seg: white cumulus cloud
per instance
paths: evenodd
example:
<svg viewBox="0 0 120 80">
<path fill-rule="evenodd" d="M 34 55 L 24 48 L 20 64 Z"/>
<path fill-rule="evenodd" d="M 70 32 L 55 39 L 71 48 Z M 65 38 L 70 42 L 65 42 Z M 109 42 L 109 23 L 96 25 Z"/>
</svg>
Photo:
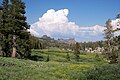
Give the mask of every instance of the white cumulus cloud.
<svg viewBox="0 0 120 80">
<path fill-rule="evenodd" d="M 81 39 L 81 41 L 85 41 L 87 38 L 87 42 L 89 39 L 89 41 L 102 39 L 103 37 L 103 32 L 105 28 L 105 27 L 97 25 L 89 27 L 81 27 L 75 24 L 75 22 L 70 22 L 68 19 L 69 10 L 67 9 L 63 9 L 56 11 L 53 9 L 48 10 L 44 15 L 43 13 L 43 16 L 38 19 L 40 20 L 35 23 L 31 25 L 30 29 L 30 33 L 35 36 L 40 37 L 44 35 L 49 35 L 47 36 L 53 37 L 57 39 L 58 38 L 74 38 L 80 41 Z"/>
<path fill-rule="evenodd" d="M 112 23 L 113 30 L 114 30 L 118 28 L 120 28 L 120 19 L 115 19 L 117 20 L 112 20 L 111 25 Z M 120 31 L 116 31 L 118 32 L 115 32 L 115 36 L 116 36 L 120 35 Z"/>
</svg>

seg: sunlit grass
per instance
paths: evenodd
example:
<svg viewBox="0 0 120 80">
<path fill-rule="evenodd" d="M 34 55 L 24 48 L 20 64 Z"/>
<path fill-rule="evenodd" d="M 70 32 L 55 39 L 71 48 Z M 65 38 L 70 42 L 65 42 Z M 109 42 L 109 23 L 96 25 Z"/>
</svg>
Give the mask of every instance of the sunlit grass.
<svg viewBox="0 0 120 80">
<path fill-rule="evenodd" d="M 99 61 L 98 62 L 95 58 L 95 53 L 89 54 L 91 53 L 87 53 L 84 55 L 80 55 L 80 61 L 78 62 L 75 61 L 75 57 L 73 53 L 74 52 L 69 52 L 70 57 L 70 61 L 67 61 L 66 57 L 67 51 L 63 50 L 55 49 L 47 49 L 43 50 L 32 50 L 32 55 L 42 56 L 44 60 L 42 61 L 38 61 L 26 60 L 20 59 L 6 58 L 0 57 L 0 80 L 32 80 L 64 80 L 76 80 L 79 76 L 84 77 L 84 74 L 81 72 L 83 72 L 95 67 L 95 66 L 100 65 L 106 62 L 103 60 L 101 55 L 100 55 L 101 60 Z M 46 62 L 46 58 L 49 53 L 50 59 L 50 61 L 48 62 Z"/>
</svg>

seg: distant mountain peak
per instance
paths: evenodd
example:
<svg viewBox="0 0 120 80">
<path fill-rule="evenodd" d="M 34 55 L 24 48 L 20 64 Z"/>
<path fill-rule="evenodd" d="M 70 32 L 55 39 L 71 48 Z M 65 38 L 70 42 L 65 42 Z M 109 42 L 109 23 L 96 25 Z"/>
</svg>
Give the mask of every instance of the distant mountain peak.
<svg viewBox="0 0 120 80">
<path fill-rule="evenodd" d="M 61 38 L 61 39 L 56 40 L 59 42 L 70 44 L 75 44 L 76 42 L 74 38 L 64 39 Z"/>
</svg>

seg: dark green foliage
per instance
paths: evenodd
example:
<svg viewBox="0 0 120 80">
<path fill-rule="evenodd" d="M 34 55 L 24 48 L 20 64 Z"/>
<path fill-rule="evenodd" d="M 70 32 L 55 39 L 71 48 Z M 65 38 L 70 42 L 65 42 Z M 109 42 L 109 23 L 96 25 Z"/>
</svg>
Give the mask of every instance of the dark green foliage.
<svg viewBox="0 0 120 80">
<path fill-rule="evenodd" d="M 80 50 L 83 50 L 84 52 L 85 48 L 92 48 L 93 51 L 94 49 L 95 51 L 96 47 L 100 47 L 100 48 L 104 47 L 104 41 L 97 41 L 95 42 L 83 42 L 79 43 L 82 44 L 80 46 Z"/>
<path fill-rule="evenodd" d="M 119 13 L 116 17 L 116 18 L 120 18 L 120 14 Z"/>
<path fill-rule="evenodd" d="M 76 61 L 79 61 L 80 57 L 79 55 L 80 53 L 80 44 L 77 42 L 75 45 L 74 53 L 75 55 Z"/>
<path fill-rule="evenodd" d="M 95 60 L 100 61 L 100 57 L 99 57 L 98 53 L 96 53 L 95 58 Z"/>
<path fill-rule="evenodd" d="M 105 25 L 106 29 L 104 30 L 105 34 L 105 39 L 109 41 L 107 42 L 108 46 L 110 46 L 110 42 L 113 37 L 113 31 L 112 33 L 113 29 L 111 25 L 111 20 L 109 18 L 106 22 L 106 27 Z"/>
<path fill-rule="evenodd" d="M 120 78 L 120 69 L 118 65 L 101 65 L 103 66 L 97 67 L 94 69 L 92 69 L 86 72 L 86 74 L 87 80 L 119 80 Z"/>
<path fill-rule="evenodd" d="M 118 48 L 117 53 L 118 51 L 118 61 L 120 66 L 120 35 L 119 35 L 115 38 L 115 42 L 117 43 Z M 118 14 L 116 18 L 119 19 L 120 19 L 120 14 Z M 118 28 L 114 31 L 120 31 L 120 28 Z M 118 21 L 118 25 L 116 26 L 120 26 L 120 21 Z"/>
<path fill-rule="evenodd" d="M 29 30 L 29 25 L 24 21 L 26 21 L 26 17 L 24 16 L 25 12 L 25 3 L 24 3 L 20 0 L 11 0 L 12 5 L 11 6 L 13 11 L 12 12 L 13 15 L 12 16 L 14 20 L 13 22 L 14 24 L 13 23 L 14 29 L 13 33 L 14 31 L 13 35 L 16 35 L 17 39 L 16 41 L 17 45 L 18 52 L 19 54 L 23 54 L 22 58 L 23 57 L 25 57 L 25 58 L 30 56 L 29 52 L 30 54 L 30 42 L 29 35 L 30 35 L 27 31 L 28 28 Z"/>
<path fill-rule="evenodd" d="M 25 58 L 30 57 L 31 48 L 30 47 L 30 35 L 28 31 L 27 33 L 27 29 L 29 29 L 29 25 L 26 22 L 26 17 L 24 16 L 25 12 L 25 3 L 20 0 L 3 0 L 2 6 L 0 6 L 0 14 L 1 12 L 0 17 L 1 17 L 0 20 L 1 24 L 0 22 L 0 48 L 1 48 L 0 51 L 2 55 L 3 56 L 7 56 L 9 57 L 14 55 L 14 57 L 16 57 Z"/>
<path fill-rule="evenodd" d="M 34 49 L 45 49 L 46 47 L 47 46 L 43 43 L 45 42 L 36 37 L 32 36 L 31 37 L 30 41 L 31 39 L 31 48 Z"/>
<path fill-rule="evenodd" d="M 117 50 L 114 50 L 114 54 L 116 55 L 118 59 L 117 59 L 120 64 L 120 35 L 115 37 L 114 37 L 113 41 L 116 42 L 114 44 L 117 48 Z"/>
<path fill-rule="evenodd" d="M 110 63 L 116 63 L 117 61 L 118 55 L 116 51 L 118 50 L 114 48 L 117 46 L 115 45 L 116 43 L 116 41 L 114 41 L 113 35 L 114 37 L 113 33 L 114 35 L 113 30 L 113 29 L 111 25 L 111 20 L 109 19 L 106 23 L 105 35 L 106 43 L 105 52 L 107 56 L 107 59 L 110 60 Z"/>
<path fill-rule="evenodd" d="M 120 52 L 116 51 L 113 51 L 109 53 L 110 64 L 111 63 L 116 63 L 117 62 L 118 54 Z"/>
<path fill-rule="evenodd" d="M 33 60 L 34 61 L 44 61 L 44 58 L 41 56 L 36 55 L 32 55 L 29 59 Z"/>
<path fill-rule="evenodd" d="M 119 37 L 120 35 L 114 37 L 114 32 L 119 31 L 120 29 L 120 28 L 114 29 L 114 31 L 111 25 L 111 20 L 110 19 L 106 22 L 106 26 L 104 27 L 106 27 L 105 32 L 105 37 L 106 41 L 105 52 L 107 55 L 107 57 L 110 61 L 110 63 L 115 63 L 119 61 L 120 61 L 120 39 L 119 41 L 120 38 Z M 118 14 L 116 18 L 120 19 L 118 18 L 120 18 L 120 14 Z M 118 23 L 117 26 L 120 26 L 120 21 L 116 22 Z"/>
<path fill-rule="evenodd" d="M 69 62 L 70 60 L 70 56 L 68 52 L 66 56 L 66 57 Z"/>
<path fill-rule="evenodd" d="M 49 58 L 49 53 L 48 53 L 46 61 L 47 63 L 50 59 Z"/>
<path fill-rule="evenodd" d="M 2 3 L 0 10 L 1 8 L 0 14 L 1 12 L 0 17 L 1 17 L 0 20 L 0 45 L 1 49 L 0 53 L 1 51 L 1 56 L 7 56 L 5 57 L 10 56 L 10 53 L 11 49 L 10 51 L 11 45 L 9 44 L 13 44 L 9 41 L 11 41 L 10 37 L 11 39 L 11 35 L 8 34 L 10 27 L 9 22 L 9 18 L 8 18 L 10 11 L 8 9 L 9 7 L 8 0 L 3 0 L 3 5 Z"/>
<path fill-rule="evenodd" d="M 74 72 L 70 73 L 71 79 L 69 80 L 87 80 L 85 74 L 84 74 L 81 72 L 79 71 Z"/>
<path fill-rule="evenodd" d="M 52 47 L 56 47 L 56 48 L 68 50 L 66 49 L 73 50 L 74 50 L 74 45 L 72 44 L 63 43 L 53 39 L 54 38 L 48 39 L 39 38 L 32 36 L 31 37 L 31 48 L 34 49 L 48 49 Z"/>
</svg>

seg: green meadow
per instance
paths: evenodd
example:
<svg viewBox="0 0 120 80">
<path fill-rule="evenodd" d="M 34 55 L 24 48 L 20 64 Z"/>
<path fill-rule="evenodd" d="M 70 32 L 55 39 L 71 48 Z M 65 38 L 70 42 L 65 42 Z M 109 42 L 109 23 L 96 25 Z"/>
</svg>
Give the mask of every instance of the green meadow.
<svg viewBox="0 0 120 80">
<path fill-rule="evenodd" d="M 80 56 L 80 61 L 78 62 L 73 58 L 75 57 L 74 54 L 72 52 L 64 51 L 66 50 L 52 49 L 46 49 L 44 50 L 32 50 L 32 55 L 34 56 L 38 56 L 40 57 L 36 60 L 38 61 L 26 60 L 19 59 L 7 58 L 2 58 L 1 56 L 0 61 L 1 64 L 0 69 L 0 79 L 4 79 L 19 80 L 23 79 L 24 80 L 34 80 L 38 79 L 39 80 L 44 79 L 42 80 L 47 79 L 53 80 L 60 79 L 73 79 L 83 73 L 81 72 L 88 70 L 86 69 L 95 68 L 93 67 L 101 64 L 104 63 L 104 62 L 101 55 L 101 61 L 96 61 L 95 56 L 95 54 L 88 54 L 90 53 L 82 54 Z M 70 61 L 67 61 L 66 55 L 68 55 L 65 53 L 69 53 L 70 57 Z M 50 62 L 46 62 L 47 56 L 49 55 Z"/>
<path fill-rule="evenodd" d="M 96 57 L 96 53 L 82 53 L 81 52 L 79 61 L 76 61 L 75 59 L 75 55 L 70 51 L 62 50 L 54 48 L 50 48 L 52 49 L 37 50 L 37 49 L 32 50 L 32 56 L 35 57 L 34 60 L 28 60 L 12 58 L 8 58 L 0 57 L 0 80 L 90 80 L 89 76 L 87 75 L 90 70 L 95 69 L 95 68 L 104 64 L 105 65 L 110 65 L 106 63 L 104 56 L 100 54 Z M 68 53 L 70 57 L 70 61 L 68 61 L 66 57 L 67 55 Z M 46 61 L 48 56 L 49 54 L 49 61 Z M 94 72 L 90 74 L 96 74 Z M 92 80 L 96 80 L 98 79 L 90 79 Z"/>
</svg>

